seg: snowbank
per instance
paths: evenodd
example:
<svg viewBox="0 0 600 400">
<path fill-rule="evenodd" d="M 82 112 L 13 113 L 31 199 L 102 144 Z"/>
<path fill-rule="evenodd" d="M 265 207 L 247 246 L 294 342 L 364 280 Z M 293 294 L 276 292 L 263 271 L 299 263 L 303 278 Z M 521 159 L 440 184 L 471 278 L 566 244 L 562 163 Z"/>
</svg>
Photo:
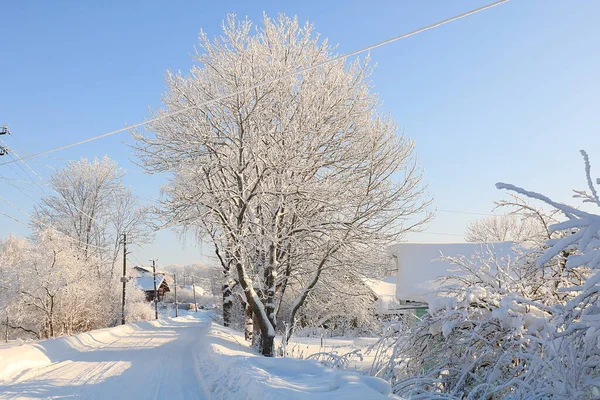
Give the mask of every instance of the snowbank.
<svg viewBox="0 0 600 400">
<path fill-rule="evenodd" d="M 210 363 L 202 363 L 200 368 L 210 388 L 214 399 L 231 400 L 243 399 L 252 400 L 291 399 L 325 399 L 364 400 L 399 399 L 392 395 L 390 386 L 385 380 L 327 368 L 315 361 L 289 358 L 266 358 L 258 355 L 251 350 L 238 332 L 213 324 L 208 334 L 210 350 L 203 354 Z"/>
<path fill-rule="evenodd" d="M 158 321 L 129 324 L 111 328 L 101 329 L 72 336 L 46 340 L 30 343 L 16 344 L 0 348 L 0 381 L 8 381 L 13 379 L 18 375 L 29 369 L 43 366 L 73 358 L 81 352 L 92 351 L 109 344 L 121 338 L 127 337 L 133 332 L 144 329 L 149 326 L 160 326 L 164 322 Z"/>
</svg>

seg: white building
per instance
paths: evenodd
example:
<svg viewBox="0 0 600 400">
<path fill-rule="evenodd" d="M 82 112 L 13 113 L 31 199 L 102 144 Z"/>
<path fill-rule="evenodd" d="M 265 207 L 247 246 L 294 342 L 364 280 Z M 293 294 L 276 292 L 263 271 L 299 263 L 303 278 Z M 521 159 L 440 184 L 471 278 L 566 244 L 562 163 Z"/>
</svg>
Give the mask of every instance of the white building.
<svg viewBox="0 0 600 400">
<path fill-rule="evenodd" d="M 440 260 L 441 257 L 456 257 L 460 256 L 471 257 L 477 252 L 483 252 L 488 249 L 501 256 L 513 254 L 512 250 L 513 242 L 500 242 L 498 243 L 441 243 L 437 244 L 427 243 L 402 243 L 392 246 L 389 250 L 396 263 L 397 269 L 395 295 L 399 308 L 420 316 L 426 311 L 429 302 L 435 298 L 435 291 L 439 286 L 438 278 L 449 275 L 458 267 L 447 260 Z"/>
<path fill-rule="evenodd" d="M 372 291 L 375 299 L 375 313 L 380 316 L 401 314 L 403 311 L 400 306 L 400 304 L 395 295 L 396 291 L 396 276 L 388 276 L 382 280 L 374 279 L 365 279 L 364 282 L 367 287 Z"/>
</svg>

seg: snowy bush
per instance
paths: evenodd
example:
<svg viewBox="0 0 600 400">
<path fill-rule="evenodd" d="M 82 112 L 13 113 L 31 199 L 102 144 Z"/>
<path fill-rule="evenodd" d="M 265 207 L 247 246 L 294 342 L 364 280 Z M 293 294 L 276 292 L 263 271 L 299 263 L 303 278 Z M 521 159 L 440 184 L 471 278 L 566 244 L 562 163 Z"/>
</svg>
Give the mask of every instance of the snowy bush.
<svg viewBox="0 0 600 400">
<path fill-rule="evenodd" d="M 600 394 L 600 308 L 598 304 L 598 295 L 600 288 L 600 215 L 589 212 L 556 202 L 541 194 L 527 191 L 509 184 L 498 183 L 497 188 L 506 189 L 543 202 L 560 211 L 568 220 L 550 227 L 551 231 L 564 233 L 562 238 L 548 240 L 547 248 L 537 262 L 540 267 L 553 260 L 558 260 L 564 267 L 567 282 L 573 283 L 557 290 L 566 297 L 548 310 L 552 315 L 550 322 L 552 330 L 547 340 L 542 343 L 542 351 L 539 362 L 533 366 L 525 380 L 526 384 L 519 387 L 515 397 L 526 395 L 539 398 L 597 398 Z M 593 180 L 588 156 L 585 151 L 581 151 L 584 160 L 586 180 L 589 191 L 576 190 L 574 198 L 582 199 L 584 204 L 600 207 L 600 200 L 596 186 L 600 186 L 600 178 Z"/>
<path fill-rule="evenodd" d="M 147 302 L 145 293 L 137 287 L 134 280 L 129 280 L 126 285 L 126 292 L 125 315 L 127 322 L 131 322 L 149 320 L 155 318 L 155 311 L 151 302 Z M 113 296 L 113 299 L 118 299 L 116 307 L 113 312 L 116 316 L 120 317 L 121 311 L 121 299 L 117 296 Z M 122 288 L 122 285 L 119 281 L 116 289 Z M 114 293 L 118 293 L 118 289 L 112 292 Z"/>
<path fill-rule="evenodd" d="M 390 328 L 379 344 L 374 373 L 392 381 L 396 393 L 412 398 L 429 398 L 434 394 L 440 398 L 483 398 L 546 399 L 597 398 L 600 394 L 600 308 L 597 303 L 600 285 L 600 216 L 556 202 L 542 195 L 500 182 L 496 187 L 510 190 L 520 195 L 542 201 L 560 211 L 567 219 L 549 226 L 550 239 L 540 247 L 518 252 L 515 259 L 499 259 L 490 251 L 470 259 L 464 257 L 453 259 L 459 274 L 447 278 L 439 292 L 440 300 L 431 304 L 428 314 L 413 327 Z M 576 197 L 600 207 L 600 201 L 590 171 L 587 153 L 583 152 L 589 192 L 576 190 Z"/>
<path fill-rule="evenodd" d="M 534 266 L 527 262 L 525 257 L 497 258 L 491 247 L 469 259 L 464 257 L 451 259 L 457 265 L 456 275 L 447 278 L 439 293 L 439 299 L 431 303 L 429 311 L 413 328 L 401 331 L 406 337 L 397 338 L 392 348 L 395 360 L 391 366 L 385 366 L 378 372 L 393 380 L 395 389 L 400 394 L 411 397 L 426 396 L 434 392 L 457 398 L 469 397 L 476 398 L 501 397 L 509 393 L 513 388 L 505 383 L 520 376 L 529 366 L 527 354 L 537 354 L 539 340 L 543 335 L 546 314 L 543 310 L 514 301 L 516 296 L 527 296 L 539 289 L 535 275 L 531 273 Z M 401 369 L 396 368 L 399 362 Z"/>
</svg>

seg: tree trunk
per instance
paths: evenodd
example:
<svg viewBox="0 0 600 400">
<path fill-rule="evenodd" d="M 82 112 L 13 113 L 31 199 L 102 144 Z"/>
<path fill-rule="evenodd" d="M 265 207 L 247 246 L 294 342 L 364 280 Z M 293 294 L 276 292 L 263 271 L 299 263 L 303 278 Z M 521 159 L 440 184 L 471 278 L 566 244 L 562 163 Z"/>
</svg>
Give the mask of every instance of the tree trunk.
<svg viewBox="0 0 600 400">
<path fill-rule="evenodd" d="M 244 304 L 244 312 L 245 316 L 244 327 L 244 332 L 245 340 L 248 341 L 252 342 L 253 340 L 253 325 L 254 327 L 253 320 L 254 318 L 251 307 L 247 304 Z"/>
<path fill-rule="evenodd" d="M 225 327 L 229 327 L 231 324 L 231 318 L 233 305 L 232 288 L 230 282 L 225 282 L 222 287 L 223 305 L 223 323 Z"/>
<path fill-rule="evenodd" d="M 252 345 L 253 348 L 260 349 L 261 347 L 261 333 L 259 328 L 255 332 L 253 329 L 253 335 L 251 339 Z M 254 327 L 258 327 L 259 325 L 258 321 L 258 317 L 254 314 L 252 314 L 252 319 L 251 323 Z M 250 306 L 247 307 L 251 310 L 248 312 L 252 313 Z"/>
<path fill-rule="evenodd" d="M 275 310 L 276 306 L 275 293 L 275 271 L 277 270 L 276 249 L 274 244 L 271 244 L 269 253 L 269 264 L 264 273 L 265 277 L 266 290 L 265 309 L 269 321 L 274 329 L 276 328 L 276 315 Z"/>
<path fill-rule="evenodd" d="M 289 327 L 284 334 L 284 339 L 287 344 L 295 329 L 296 315 L 300 308 L 304 303 L 308 297 L 310 293 L 316 285 L 319 279 L 326 261 L 327 261 L 327 257 L 322 259 L 313 278 L 309 284 L 304 288 L 302 293 L 295 301 L 290 314 L 289 321 Z"/>
<path fill-rule="evenodd" d="M 230 276 L 230 264 L 229 260 L 224 259 L 220 251 L 219 247 L 215 244 L 215 253 L 219 260 L 223 269 L 223 276 L 224 282 L 222 286 L 223 308 L 223 323 L 225 327 L 229 327 L 231 324 L 231 320 L 233 305 L 233 288 L 234 284 Z M 214 237 L 211 233 L 211 237 L 213 237 L 214 242 Z"/>
<path fill-rule="evenodd" d="M 258 332 L 260 335 L 260 344 L 259 351 L 265 356 L 270 357 L 274 357 L 274 347 L 275 331 L 268 317 L 265 309 L 254 289 L 251 284 L 251 281 L 247 275 L 244 265 L 240 261 L 236 261 L 236 269 L 238 274 L 239 282 L 245 294 L 247 302 L 251 308 L 255 319 L 253 338 Z M 242 259 L 241 255 L 236 255 L 237 260 Z"/>
<path fill-rule="evenodd" d="M 275 356 L 274 351 L 274 336 L 266 335 L 268 334 L 264 334 L 262 335 L 261 336 L 261 353 L 265 356 L 269 357 L 273 357 Z"/>
</svg>

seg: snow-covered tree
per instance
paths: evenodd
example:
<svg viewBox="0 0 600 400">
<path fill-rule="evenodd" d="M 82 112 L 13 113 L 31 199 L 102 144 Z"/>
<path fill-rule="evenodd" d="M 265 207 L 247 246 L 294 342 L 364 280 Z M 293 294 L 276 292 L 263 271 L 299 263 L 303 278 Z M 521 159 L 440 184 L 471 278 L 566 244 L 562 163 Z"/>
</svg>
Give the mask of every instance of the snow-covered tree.
<svg viewBox="0 0 600 400">
<path fill-rule="evenodd" d="M 0 249 L 1 273 L 4 279 L 0 301 L 0 313 L 9 317 L 9 324 L 15 331 L 44 338 L 73 333 L 109 326 L 119 319 L 121 311 L 121 296 L 122 284 L 114 265 L 121 247 L 122 233 L 128 233 L 135 243 L 145 242 L 151 236 L 146 224 L 147 211 L 138 205 L 130 190 L 122 185 L 123 170 L 118 169 L 115 162 L 105 158 L 90 162 L 85 159 L 68 163 L 64 168 L 54 173 L 50 179 L 50 188 L 57 194 L 44 197 L 36 207 L 32 221 L 33 233 L 29 239 L 10 237 L 3 242 Z M 135 290 L 131 282 L 124 311 L 133 318 L 142 318 L 146 316 L 144 299 L 140 290 Z"/>
<path fill-rule="evenodd" d="M 465 240 L 469 242 L 498 242 L 509 241 L 530 246 L 537 246 L 558 234 L 549 232 L 549 226 L 554 223 L 559 222 L 556 218 L 556 210 L 548 211 L 538 207 L 534 207 L 521 197 L 513 194 L 507 199 L 496 202 L 496 209 L 508 210 L 508 214 L 481 218 L 470 223 L 465 230 Z"/>
<path fill-rule="evenodd" d="M 468 242 L 500 242 L 509 241 L 517 243 L 522 243 L 539 236 L 543 232 L 536 220 L 522 219 L 515 215 L 502 215 L 482 218 L 471 222 L 467 227 L 465 233 L 465 240 Z"/>
<path fill-rule="evenodd" d="M 296 285 L 298 294 L 291 307 L 289 324 L 293 326 L 297 313 L 318 284 L 325 270 L 334 269 L 338 258 L 350 260 L 352 255 L 373 247 L 383 247 L 422 223 L 424 219 L 414 219 L 426 206 L 420 172 L 415 163 L 412 142 L 398 134 L 390 117 L 378 114 L 379 101 L 370 88 L 368 79 L 371 69 L 368 63 L 335 61 L 303 73 L 294 73 L 300 68 L 319 65 L 334 58 L 333 48 L 314 34 L 312 24 L 300 26 L 297 20 L 280 15 L 276 20 L 264 16 L 262 28 L 254 30 L 249 20 L 238 21 L 231 15 L 223 26 L 223 36 L 212 41 L 202 32 L 199 39 L 202 50 L 194 55 L 195 65 L 187 76 L 168 73 L 169 91 L 163 98 L 166 108 L 155 113 L 156 117 L 183 111 L 148 124 L 155 137 L 137 136 L 140 155 L 149 172 L 172 172 L 173 176 L 165 189 L 168 198 L 162 205 L 165 224 L 196 229 L 200 236 L 212 238 L 225 274 L 224 301 L 226 311 L 231 285 L 238 285 L 254 316 L 263 354 L 272 356 L 278 303 L 288 285 Z M 338 268 L 359 268 L 358 262 L 351 262 Z"/>
<path fill-rule="evenodd" d="M 119 168 L 116 162 L 105 157 L 101 160 L 95 159 L 91 161 L 84 158 L 77 161 L 72 161 L 52 175 L 49 180 L 49 186 L 54 193 L 42 198 L 40 203 L 36 206 L 32 223 L 36 229 L 42 230 L 49 226 L 72 239 L 73 242 L 78 243 L 83 257 L 93 257 L 99 261 L 96 271 L 99 278 L 106 278 L 106 273 L 110 274 L 111 279 L 118 274 L 116 264 L 122 245 L 122 233 L 128 233 L 128 242 L 139 244 L 147 242 L 152 235 L 147 223 L 148 214 L 145 208 L 138 205 L 137 201 L 130 188 L 125 187 L 122 182 L 124 171 Z"/>
<path fill-rule="evenodd" d="M 514 256 L 498 256 L 490 245 L 470 257 L 449 258 L 456 266 L 454 273 L 444 279 L 436 301 L 431 302 L 428 313 L 414 326 L 402 332 L 403 336 L 392 336 L 389 341 L 395 361 L 379 364 L 379 374 L 393 381 L 397 393 L 412 398 L 426 397 L 433 394 L 445 398 L 503 398 L 515 390 L 515 381 L 530 368 L 530 363 L 535 362 L 540 351 L 539 343 L 545 336 L 546 313 L 544 304 L 552 303 L 552 285 L 541 279 L 542 273 L 526 254 L 516 249 Z M 524 304 L 514 299 L 528 299 L 532 303 Z M 532 304 L 539 300 L 538 306 Z"/>
<path fill-rule="evenodd" d="M 5 311 L 10 317 L 11 325 L 25 332 L 34 333 L 41 339 L 101 327 L 108 318 L 103 311 L 109 308 L 99 303 L 105 282 L 89 279 L 82 265 L 93 261 L 81 259 L 73 245 L 62 235 L 50 229 L 46 229 L 37 233 L 31 241 L 17 238 L 10 238 L 2 245 L 2 255 L 4 266 L 14 283 L 11 293 L 12 299 L 5 307 Z"/>
<path fill-rule="evenodd" d="M 107 275 L 100 280 L 95 273 L 95 267 L 101 262 L 90 256 L 82 257 L 85 248 L 75 243 L 67 236 L 51 228 L 47 228 L 35 233 L 31 239 L 11 237 L 0 243 L 0 257 L 2 264 L 0 271 L 3 277 L 3 289 L 0 301 L 0 314 L 9 317 L 9 326 L 18 334 L 34 335 L 39 338 L 46 338 L 72 334 L 110 326 L 119 320 L 121 309 L 120 282 Z M 153 312 L 145 301 L 143 292 L 134 288 L 134 283 L 130 281 L 125 309 L 128 320 L 145 319 L 153 316 Z"/>
</svg>

